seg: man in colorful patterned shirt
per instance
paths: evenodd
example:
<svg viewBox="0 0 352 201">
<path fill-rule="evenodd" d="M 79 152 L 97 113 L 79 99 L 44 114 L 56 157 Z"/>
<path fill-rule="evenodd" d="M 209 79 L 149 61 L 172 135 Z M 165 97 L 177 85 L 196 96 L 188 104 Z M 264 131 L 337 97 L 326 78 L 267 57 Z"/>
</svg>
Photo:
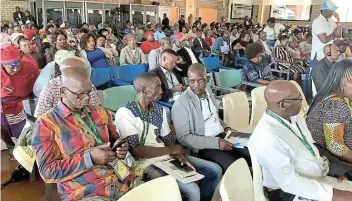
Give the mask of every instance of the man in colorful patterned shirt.
<svg viewBox="0 0 352 201">
<path fill-rule="evenodd" d="M 110 114 L 105 109 L 100 106 L 93 106 L 89 105 L 89 95 L 92 90 L 92 84 L 87 73 L 81 68 L 67 68 L 62 72 L 61 81 L 61 89 L 62 99 L 54 108 L 40 117 L 34 126 L 32 145 L 37 158 L 37 162 L 40 174 L 46 183 L 58 183 L 58 191 L 62 200 L 67 201 L 74 201 L 89 197 L 107 197 L 116 200 L 128 191 L 135 179 L 135 175 L 133 171 L 127 171 L 127 175 L 116 175 L 113 170 L 108 167 L 107 164 L 117 159 L 124 159 L 128 151 L 128 143 L 124 144 L 114 152 L 110 149 L 110 142 L 114 142 L 121 137 L 117 133 Z"/>
<path fill-rule="evenodd" d="M 142 175 L 145 182 L 168 174 L 152 164 L 158 161 L 169 158 L 171 156 L 178 160 L 182 164 L 187 165 L 194 169 L 199 173 L 205 176 L 200 182 L 199 185 L 194 182 L 185 184 L 178 181 L 178 185 L 180 189 L 182 197 L 184 201 L 195 201 L 206 200 L 210 201 L 217 185 L 221 178 L 222 169 L 215 163 L 184 154 L 183 146 L 174 144 L 175 138 L 175 134 L 171 132 L 167 120 L 166 112 L 164 108 L 155 102 L 160 98 L 162 93 L 161 86 L 161 82 L 157 76 L 152 72 L 142 74 L 136 78 L 133 84 L 137 92 L 137 100 L 128 102 L 126 105 L 118 110 L 115 117 L 115 123 L 119 132 L 123 138 L 127 140 L 131 148 L 131 152 L 133 156 L 139 159 L 137 162 L 143 171 Z"/>
</svg>

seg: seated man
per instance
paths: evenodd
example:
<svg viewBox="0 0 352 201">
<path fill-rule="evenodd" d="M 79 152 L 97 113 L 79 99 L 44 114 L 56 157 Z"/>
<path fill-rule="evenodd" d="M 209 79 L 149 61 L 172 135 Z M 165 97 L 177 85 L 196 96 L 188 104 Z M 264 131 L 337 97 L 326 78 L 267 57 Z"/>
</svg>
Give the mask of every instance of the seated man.
<svg viewBox="0 0 352 201">
<path fill-rule="evenodd" d="M 270 66 L 264 66 L 263 61 L 263 55 L 264 51 L 262 45 L 258 43 L 250 43 L 245 50 L 245 54 L 248 59 L 244 67 L 244 73 L 246 77 L 247 81 L 265 85 L 269 84 L 271 81 L 275 79 L 273 75 L 272 74 Z"/>
<path fill-rule="evenodd" d="M 134 87 L 137 92 L 137 100 L 128 102 L 126 105 L 118 110 L 115 117 L 115 123 L 123 138 L 129 142 L 131 152 L 134 157 L 139 159 L 138 161 L 143 170 L 143 177 L 145 181 L 151 180 L 166 175 L 166 173 L 154 166 L 153 163 L 170 157 L 170 155 L 178 160 L 183 164 L 191 167 L 201 174 L 205 176 L 200 182 L 199 185 L 193 182 L 186 184 L 178 182 L 183 200 L 193 201 L 206 200 L 210 201 L 217 185 L 221 177 L 221 169 L 217 164 L 187 155 L 184 155 L 184 149 L 179 145 L 174 145 L 175 135 L 171 132 L 167 121 L 165 109 L 160 105 L 155 103 L 160 97 L 162 93 L 161 88 L 161 83 L 158 77 L 152 72 L 140 74 L 133 83 Z"/>
<path fill-rule="evenodd" d="M 161 64 L 162 58 L 161 60 L 161 55 L 163 51 L 163 50 L 170 49 L 171 49 L 171 42 L 170 38 L 167 37 L 160 40 L 160 48 L 155 49 L 151 50 L 148 56 L 149 70 L 150 71 L 157 68 Z"/>
<path fill-rule="evenodd" d="M 34 116 L 38 117 L 45 113 L 55 106 L 56 106 L 59 101 L 60 101 L 61 95 L 60 88 L 61 90 L 61 75 L 59 75 L 59 76 L 51 80 L 43 87 L 39 97 Z M 87 72 L 86 66 L 80 58 L 73 56 L 70 58 L 66 58 L 60 65 L 60 72 L 67 68 L 74 67 L 78 67 L 82 68 Z M 92 105 L 100 105 L 101 103 L 97 90 L 96 90 L 94 86 L 92 89 L 92 93 L 90 95 L 89 104 Z"/>
<path fill-rule="evenodd" d="M 177 58 L 177 53 L 171 49 L 167 49 L 169 50 L 164 50 L 162 53 L 162 60 L 161 65 L 152 71 L 153 72 L 158 76 L 161 82 L 161 88 L 163 92 L 161 97 L 160 99 L 161 101 L 170 102 L 177 100 L 177 99 L 185 89 L 183 85 L 182 78 L 175 72 L 174 67 L 176 66 Z"/>
<path fill-rule="evenodd" d="M 326 157 L 321 157 L 318 148 L 313 144 L 314 142 L 303 117 L 299 115 L 301 109 L 302 99 L 300 93 L 294 85 L 288 81 L 273 81 L 267 87 L 265 91 L 265 98 L 268 108 L 259 122 L 249 140 L 248 146 L 251 151 L 251 154 L 255 155 L 262 168 L 263 174 L 263 184 L 267 191 L 270 201 L 279 201 L 283 200 L 287 201 L 300 200 L 307 200 L 331 201 L 333 198 L 337 200 L 341 199 L 341 194 L 344 194 L 346 200 L 352 200 L 352 194 L 349 192 L 343 192 L 335 189 L 333 190 L 331 185 L 317 180 L 327 175 L 329 171 L 335 168 L 330 164 Z"/>
<path fill-rule="evenodd" d="M 188 80 L 190 87 L 185 91 L 181 95 L 174 104 L 171 113 L 176 133 L 176 136 L 179 143 L 191 149 L 191 154 L 196 154 L 200 158 L 214 162 L 219 164 L 224 172 L 233 162 L 239 158 L 239 153 L 234 152 L 232 143 L 229 142 L 219 137 L 219 134 L 232 130 L 224 122 L 220 120 L 214 97 L 210 89 L 206 89 L 207 82 L 206 71 L 205 67 L 200 64 L 192 64 L 188 71 Z"/>
<path fill-rule="evenodd" d="M 319 61 L 312 66 L 312 73 L 311 71 L 312 76 L 312 80 L 313 80 L 316 91 L 317 93 L 321 88 L 323 83 L 326 79 L 335 62 L 336 62 L 339 57 L 340 53 L 338 47 L 334 44 L 329 44 L 325 46 L 323 51 L 324 51 L 325 58 Z M 313 91 L 313 95 L 315 95 L 314 93 Z"/>
<path fill-rule="evenodd" d="M 93 106 L 89 105 L 89 100 L 92 89 L 92 85 L 88 75 L 83 68 L 67 68 L 62 72 L 61 81 L 61 93 L 62 99 L 53 109 L 41 116 L 34 126 L 33 131 L 32 144 L 37 160 L 39 172 L 45 182 L 50 183 L 57 183 L 59 194 L 62 200 L 69 201 L 74 201 L 89 197 L 102 196 L 117 199 L 129 190 L 135 178 L 135 173 L 125 169 L 127 174 L 121 175 L 117 175 L 107 164 L 117 159 L 124 159 L 128 151 L 128 143 L 124 144 L 114 152 L 110 149 L 110 142 L 113 142 L 120 138 L 117 132 L 110 113 L 100 106 Z"/>
<path fill-rule="evenodd" d="M 177 66 L 183 71 L 181 71 L 179 72 L 182 78 L 187 76 L 187 71 L 190 65 L 194 64 L 195 63 L 199 63 L 199 62 L 196 57 L 191 48 L 191 38 L 187 38 L 181 41 L 181 49 L 177 50 L 177 53 L 182 60 L 182 62 L 178 62 Z"/>
<path fill-rule="evenodd" d="M 197 36 L 193 41 L 192 49 L 195 53 L 196 58 L 199 58 L 200 54 L 203 53 L 207 56 L 210 54 L 210 48 L 207 44 L 204 38 L 202 38 L 202 34 L 203 34 L 202 30 L 197 30 Z"/>
</svg>

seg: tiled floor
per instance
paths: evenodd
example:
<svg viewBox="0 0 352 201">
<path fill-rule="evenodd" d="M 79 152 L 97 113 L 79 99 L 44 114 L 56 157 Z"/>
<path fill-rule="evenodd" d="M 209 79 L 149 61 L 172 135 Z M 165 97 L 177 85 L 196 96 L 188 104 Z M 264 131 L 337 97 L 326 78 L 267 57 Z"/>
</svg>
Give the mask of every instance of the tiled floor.
<svg viewBox="0 0 352 201">
<path fill-rule="evenodd" d="M 1 200 L 4 201 L 45 201 L 44 182 L 38 177 L 36 181 L 32 182 L 28 180 L 23 181 L 9 184 L 1 190 Z M 18 164 L 16 161 L 10 161 L 8 158 L 8 152 L 8 150 L 1 151 L 1 183 L 5 182 L 10 178 L 11 174 L 14 169 Z M 53 192 L 54 196 L 53 201 L 59 201 L 60 199 L 57 193 L 56 184 L 54 184 Z"/>
</svg>

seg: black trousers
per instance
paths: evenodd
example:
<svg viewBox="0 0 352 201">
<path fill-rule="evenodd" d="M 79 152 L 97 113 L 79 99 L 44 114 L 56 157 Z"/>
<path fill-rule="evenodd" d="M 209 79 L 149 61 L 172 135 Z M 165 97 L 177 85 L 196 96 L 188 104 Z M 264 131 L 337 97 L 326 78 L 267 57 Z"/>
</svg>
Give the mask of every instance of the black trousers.
<svg viewBox="0 0 352 201">
<path fill-rule="evenodd" d="M 202 159 L 210 161 L 218 164 L 222 167 L 223 174 L 231 164 L 238 159 L 243 157 L 247 162 L 247 163 L 251 168 L 251 161 L 248 149 L 247 147 L 243 148 L 235 148 L 231 151 L 224 151 L 217 149 L 203 149 L 198 151 L 198 157 Z"/>
</svg>

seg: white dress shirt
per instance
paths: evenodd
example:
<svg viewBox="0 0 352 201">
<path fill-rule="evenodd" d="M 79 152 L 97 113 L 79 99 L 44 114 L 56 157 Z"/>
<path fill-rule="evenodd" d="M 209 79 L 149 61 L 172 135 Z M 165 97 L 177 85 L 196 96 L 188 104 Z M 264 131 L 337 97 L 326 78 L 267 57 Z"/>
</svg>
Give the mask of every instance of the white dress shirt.
<svg viewBox="0 0 352 201">
<path fill-rule="evenodd" d="M 271 189 L 280 189 L 288 193 L 308 199 L 323 201 L 331 201 L 333 195 L 332 186 L 318 181 L 317 179 L 323 177 L 323 169 L 320 164 L 321 160 L 318 149 L 314 146 L 314 142 L 303 117 L 299 115 L 291 118 L 291 123 L 286 120 L 281 118 L 295 133 L 286 127 L 277 120 L 265 113 L 255 129 L 249 140 L 248 146 L 253 152 L 262 168 L 263 176 L 263 185 Z M 299 139 L 296 135 L 301 135 L 295 124 L 297 123 L 316 155 L 315 158 L 312 154 Z"/>
<path fill-rule="evenodd" d="M 198 63 L 198 61 L 195 56 L 191 49 L 186 47 L 184 47 L 190 56 L 192 61 L 192 64 L 197 63 Z"/>
<path fill-rule="evenodd" d="M 325 44 L 321 42 L 319 38 L 318 39 L 318 35 L 325 33 L 327 34 L 325 35 L 330 35 L 333 33 L 337 26 L 335 21 L 331 18 L 327 19 L 321 14 L 313 21 L 312 26 L 312 44 L 311 59 L 313 60 L 316 55 L 316 60 L 320 60 L 324 58 L 325 56 L 323 52 L 324 46 L 328 44 L 332 44 L 334 40 L 332 40 Z"/>
<path fill-rule="evenodd" d="M 178 81 L 177 77 L 176 76 L 173 72 L 166 69 L 162 67 L 161 68 L 164 74 L 167 81 L 168 87 L 168 89 L 172 89 L 175 85 L 180 84 Z M 178 100 L 177 99 L 181 94 L 181 92 L 174 92 L 173 95 L 173 100 L 170 100 L 170 102 L 174 101 Z"/>
<path fill-rule="evenodd" d="M 282 24 L 278 23 L 275 23 L 274 27 L 272 28 L 268 26 L 265 27 L 263 31 L 266 32 L 267 36 L 268 41 L 269 40 L 273 40 L 277 39 L 280 33 L 280 31 L 285 29 L 285 28 Z"/>
<path fill-rule="evenodd" d="M 263 46 L 264 46 L 265 54 L 268 55 L 272 56 L 272 52 L 268 45 L 267 45 L 266 41 L 264 41 L 260 40 Z"/>
<path fill-rule="evenodd" d="M 215 105 L 211 99 L 209 98 L 209 94 L 206 90 L 207 96 L 207 97 L 203 99 L 198 99 L 200 100 L 201 108 L 203 116 L 205 129 L 205 136 L 215 136 L 224 131 L 222 126 L 221 126 L 217 112 L 218 111 Z"/>
</svg>

